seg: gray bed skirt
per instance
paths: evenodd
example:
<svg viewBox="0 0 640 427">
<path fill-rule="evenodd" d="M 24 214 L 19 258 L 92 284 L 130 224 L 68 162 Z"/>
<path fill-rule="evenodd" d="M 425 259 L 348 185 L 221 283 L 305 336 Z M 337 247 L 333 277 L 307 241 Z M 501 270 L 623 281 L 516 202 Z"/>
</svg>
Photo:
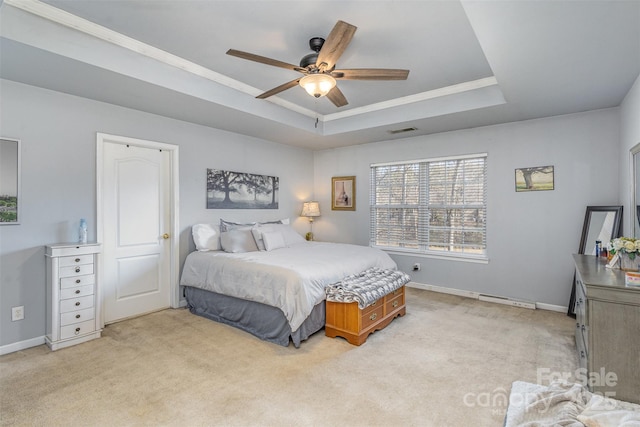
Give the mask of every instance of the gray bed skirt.
<svg viewBox="0 0 640 427">
<path fill-rule="evenodd" d="M 287 347 L 291 340 L 297 349 L 302 342 L 325 326 L 325 305 L 324 301 L 316 305 L 310 314 L 297 331 L 292 331 L 286 318 L 280 309 L 260 303 L 240 299 L 193 287 L 184 286 L 185 295 L 190 311 L 194 314 L 241 329 L 263 340 Z"/>
</svg>

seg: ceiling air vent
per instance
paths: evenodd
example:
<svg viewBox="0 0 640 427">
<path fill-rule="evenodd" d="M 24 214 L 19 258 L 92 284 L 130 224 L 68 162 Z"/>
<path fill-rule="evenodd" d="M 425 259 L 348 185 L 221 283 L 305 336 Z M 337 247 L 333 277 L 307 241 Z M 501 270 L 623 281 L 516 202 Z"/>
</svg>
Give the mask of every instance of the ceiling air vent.
<svg viewBox="0 0 640 427">
<path fill-rule="evenodd" d="M 391 134 L 396 134 L 415 131 L 418 129 L 414 127 L 409 127 L 407 128 L 387 131 Z"/>
</svg>

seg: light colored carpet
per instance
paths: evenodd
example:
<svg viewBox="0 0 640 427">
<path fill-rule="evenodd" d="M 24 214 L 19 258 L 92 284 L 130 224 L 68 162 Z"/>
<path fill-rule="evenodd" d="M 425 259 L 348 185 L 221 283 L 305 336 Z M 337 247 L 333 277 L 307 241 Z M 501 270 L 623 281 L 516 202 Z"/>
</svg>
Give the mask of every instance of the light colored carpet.
<svg viewBox="0 0 640 427">
<path fill-rule="evenodd" d="M 415 289 L 407 289 L 407 315 L 394 320 L 386 329 L 376 332 L 359 348 L 340 338 L 327 338 L 322 330 L 296 349 L 263 342 L 237 329 L 190 314 L 186 309 L 167 310 L 105 327 L 103 338 L 51 353 L 44 345 L 0 357 L 0 420 L 3 425 L 82 426 L 134 426 L 138 425 L 223 426 L 502 426 L 511 383 L 516 380 L 536 382 L 539 368 L 555 372 L 574 372 L 577 367 L 573 334 L 574 320 L 561 313 L 516 308 Z"/>
</svg>

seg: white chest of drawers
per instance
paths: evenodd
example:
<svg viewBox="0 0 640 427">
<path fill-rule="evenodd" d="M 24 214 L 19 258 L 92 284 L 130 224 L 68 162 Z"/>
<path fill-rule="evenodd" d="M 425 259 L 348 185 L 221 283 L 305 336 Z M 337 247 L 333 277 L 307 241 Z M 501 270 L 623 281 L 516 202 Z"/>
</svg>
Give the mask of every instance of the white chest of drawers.
<svg viewBox="0 0 640 427">
<path fill-rule="evenodd" d="M 47 289 L 46 307 L 47 311 L 46 335 L 45 339 L 48 346 L 53 350 L 59 349 L 91 340 L 100 337 L 102 329 L 100 287 L 98 281 L 98 259 L 101 249 L 101 245 L 97 243 L 82 244 L 78 243 L 60 243 L 45 246 Z"/>
</svg>

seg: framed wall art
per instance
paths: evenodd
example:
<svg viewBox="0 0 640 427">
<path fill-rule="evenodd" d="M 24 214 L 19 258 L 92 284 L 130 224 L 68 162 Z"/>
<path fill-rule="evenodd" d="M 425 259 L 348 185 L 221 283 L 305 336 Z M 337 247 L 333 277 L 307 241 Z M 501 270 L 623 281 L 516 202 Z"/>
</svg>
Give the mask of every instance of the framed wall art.
<svg viewBox="0 0 640 427">
<path fill-rule="evenodd" d="M 339 210 L 356 211 L 356 195 L 355 176 L 346 176 L 342 177 L 332 177 L 332 210 Z"/>
<path fill-rule="evenodd" d="M 262 175 L 214 169 L 207 169 L 206 199 L 207 209 L 278 209 L 279 177 Z"/>
<path fill-rule="evenodd" d="M 537 167 L 528 167 L 515 169 L 515 191 L 518 192 L 539 191 L 554 190 L 554 166 L 541 166 Z"/>
<path fill-rule="evenodd" d="M 21 161 L 20 156 L 20 140 L 0 137 L 0 225 L 19 224 L 20 216 L 21 199 L 20 194 Z"/>
</svg>

